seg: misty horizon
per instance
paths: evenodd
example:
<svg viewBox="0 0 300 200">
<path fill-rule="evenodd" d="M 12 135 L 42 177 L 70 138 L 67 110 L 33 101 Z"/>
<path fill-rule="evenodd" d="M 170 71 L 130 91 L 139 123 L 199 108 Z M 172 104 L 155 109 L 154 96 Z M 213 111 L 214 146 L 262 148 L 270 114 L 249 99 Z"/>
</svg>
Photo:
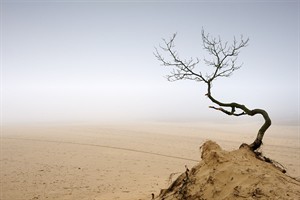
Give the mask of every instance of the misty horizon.
<svg viewBox="0 0 300 200">
<path fill-rule="evenodd" d="M 249 46 L 241 50 L 237 63 L 243 63 L 242 68 L 234 72 L 231 77 L 215 80 L 212 91 L 215 97 L 223 102 L 236 102 L 244 104 L 251 109 L 262 108 L 268 112 L 274 124 L 299 125 L 299 2 L 223 2 L 219 3 L 195 2 L 103 2 L 27 1 L 13 1 L 1 1 L 1 58 L 1 79 L 2 125 L 18 123 L 79 122 L 133 121 L 194 122 L 208 121 L 215 122 L 250 122 L 262 121 L 262 117 L 253 117 L 245 116 L 240 119 L 228 116 L 208 108 L 212 104 L 205 96 L 207 89 L 205 84 L 191 81 L 168 82 L 164 77 L 171 69 L 162 67 L 153 54 L 155 48 L 162 42 L 162 38 L 168 39 L 173 33 L 177 32 L 176 48 L 182 58 L 199 57 L 201 67 L 205 65 L 203 58 L 208 56 L 202 48 L 201 27 L 208 33 L 231 43 L 234 36 L 238 37 L 242 35 L 250 38 Z"/>
</svg>

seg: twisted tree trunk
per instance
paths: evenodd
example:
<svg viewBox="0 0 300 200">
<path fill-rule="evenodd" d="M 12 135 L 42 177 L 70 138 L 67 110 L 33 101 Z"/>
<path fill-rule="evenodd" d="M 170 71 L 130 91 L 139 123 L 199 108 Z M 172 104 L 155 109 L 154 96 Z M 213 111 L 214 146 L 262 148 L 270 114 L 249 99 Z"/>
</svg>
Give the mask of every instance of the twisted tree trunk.
<svg viewBox="0 0 300 200">
<path fill-rule="evenodd" d="M 256 138 L 253 143 L 248 146 L 253 150 L 253 151 L 257 149 L 261 146 L 263 137 L 266 131 L 271 125 L 271 119 L 270 119 L 268 114 L 265 110 L 261 109 L 255 109 L 251 110 L 249 109 L 244 105 L 233 102 L 231 103 L 223 103 L 219 101 L 212 97 L 211 92 L 211 81 L 207 81 L 208 88 L 208 92 L 206 95 L 212 102 L 220 106 L 219 108 L 218 108 L 211 106 L 209 107 L 220 111 L 228 115 L 238 116 L 245 115 L 253 116 L 257 114 L 258 114 L 262 115 L 265 121 L 264 123 L 259 130 Z M 235 113 L 236 109 L 240 109 L 244 112 L 239 113 Z M 231 111 L 226 110 L 222 107 L 227 107 L 231 108 Z M 245 145 L 246 144 L 242 144 L 241 146 Z"/>
<path fill-rule="evenodd" d="M 211 85 L 213 80 L 222 77 L 230 77 L 233 72 L 241 67 L 241 65 L 236 65 L 236 61 L 241 49 L 247 46 L 249 39 L 244 40 L 242 36 L 239 42 L 234 38 L 232 45 L 228 45 L 227 41 L 224 44 L 220 38 L 211 37 L 202 30 L 202 34 L 203 48 L 213 57 L 210 60 L 204 59 L 205 64 L 213 68 L 212 72 L 203 76 L 202 72 L 195 69 L 196 65 L 199 63 L 199 59 L 194 60 L 193 58 L 186 60 L 180 59 L 180 58 L 176 50 L 174 50 L 174 42 L 176 34 L 171 37 L 169 41 L 164 40 L 164 46 L 159 47 L 170 55 L 171 60 L 167 60 L 161 55 L 157 49 L 154 54 L 159 61 L 165 66 L 169 67 L 170 66 L 174 68 L 167 77 L 168 81 L 187 80 L 193 80 L 199 82 L 205 82 L 208 86 L 208 90 L 207 97 L 214 103 L 220 106 L 219 108 L 212 106 L 209 107 L 218 110 L 228 115 L 238 116 L 245 115 L 253 116 L 257 114 L 262 115 L 265 121 L 261 128 L 259 130 L 256 138 L 251 145 L 243 144 L 240 146 L 247 145 L 254 151 L 261 146 L 264 134 L 271 124 L 271 121 L 266 111 L 261 109 L 250 110 L 244 105 L 233 102 L 231 103 L 222 103 L 211 96 Z M 236 109 L 240 109 L 242 112 L 236 114 Z M 227 110 L 224 108 L 231 108 L 231 110 Z"/>
</svg>

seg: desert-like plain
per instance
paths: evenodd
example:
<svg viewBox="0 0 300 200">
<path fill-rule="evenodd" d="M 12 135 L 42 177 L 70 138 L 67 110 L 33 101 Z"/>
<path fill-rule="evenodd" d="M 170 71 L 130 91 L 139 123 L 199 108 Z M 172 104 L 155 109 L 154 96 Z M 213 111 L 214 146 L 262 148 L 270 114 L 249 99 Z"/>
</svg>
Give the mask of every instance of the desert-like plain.
<svg viewBox="0 0 300 200">
<path fill-rule="evenodd" d="M 170 183 L 185 170 L 185 165 L 191 168 L 201 160 L 199 147 L 207 140 L 216 141 L 224 150 L 231 150 L 238 149 L 241 143 L 250 143 L 255 139 L 259 124 L 254 123 L 244 124 L 185 123 L 141 123 L 111 124 L 107 123 L 95 125 L 87 124 L 62 124 L 5 126 L 1 127 L 1 153 L 0 162 L 1 166 L 0 177 L 1 191 L 0 200 L 68 199 L 73 200 L 111 200 L 115 199 L 126 200 L 151 199 L 151 193 L 158 194 L 162 188 L 167 188 Z M 265 135 L 262 151 L 264 155 L 282 164 L 287 170 L 287 174 L 295 178 L 300 178 L 300 153 L 299 126 L 273 125 Z"/>
</svg>

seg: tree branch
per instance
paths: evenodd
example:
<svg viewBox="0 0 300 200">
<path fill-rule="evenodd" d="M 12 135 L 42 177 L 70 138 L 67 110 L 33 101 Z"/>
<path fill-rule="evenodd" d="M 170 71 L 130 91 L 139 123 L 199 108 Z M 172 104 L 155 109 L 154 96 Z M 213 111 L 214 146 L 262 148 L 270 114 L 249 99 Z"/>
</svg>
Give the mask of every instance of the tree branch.
<svg viewBox="0 0 300 200">
<path fill-rule="evenodd" d="M 233 42 L 230 46 L 227 42 L 223 43 L 220 37 L 216 38 L 212 37 L 202 29 L 201 35 L 202 35 L 203 48 L 214 58 L 210 60 L 204 59 L 205 64 L 212 67 L 214 70 L 209 74 L 204 77 L 201 72 L 196 72 L 195 68 L 199 63 L 199 59 L 194 60 L 193 58 L 186 60 L 181 60 L 175 48 L 174 41 L 176 37 L 175 33 L 168 41 L 163 38 L 164 46 L 160 46 L 160 49 L 167 54 L 168 54 L 171 59 L 170 61 L 164 58 L 162 54 L 161 54 L 156 47 L 154 55 L 163 64 L 161 65 L 174 68 L 166 78 L 170 81 L 185 80 L 183 79 L 205 82 L 207 85 L 207 92 L 206 96 L 214 103 L 221 107 L 210 106 L 210 108 L 220 111 L 228 115 L 237 116 L 247 115 L 252 116 L 258 114 L 262 115 L 265 121 L 261 128 L 259 130 L 255 141 L 250 146 L 251 150 L 255 150 L 261 146 L 263 137 L 265 132 L 271 124 L 271 121 L 266 111 L 261 109 L 256 109 L 250 110 L 244 105 L 233 102 L 234 103 L 224 103 L 217 100 L 211 95 L 211 85 L 213 81 L 220 77 L 230 77 L 234 71 L 239 69 L 242 65 L 237 65 L 236 61 L 241 49 L 248 45 L 249 39 L 244 40 L 242 35 L 238 42 L 234 36 Z M 236 113 L 237 108 L 243 112 Z M 230 112 L 224 108 L 231 108 Z"/>
<path fill-rule="evenodd" d="M 180 59 L 178 54 L 176 50 L 174 50 L 175 44 L 174 46 L 174 42 L 176 35 L 175 33 L 170 39 L 169 41 L 163 40 L 164 42 L 164 47 L 160 46 L 160 47 L 164 52 L 168 53 L 172 60 L 170 61 L 166 61 L 166 60 L 158 50 L 159 49 L 155 48 L 155 52 L 154 54 L 157 59 L 161 62 L 163 66 L 172 66 L 177 70 L 173 70 L 170 75 L 166 76 L 169 81 L 173 81 L 185 79 L 193 80 L 198 81 L 202 81 L 206 82 L 207 80 L 203 77 L 201 72 L 195 72 L 194 67 L 199 63 L 199 59 L 197 57 L 195 61 L 192 57 L 191 59 L 182 61 L 182 59 Z"/>
</svg>

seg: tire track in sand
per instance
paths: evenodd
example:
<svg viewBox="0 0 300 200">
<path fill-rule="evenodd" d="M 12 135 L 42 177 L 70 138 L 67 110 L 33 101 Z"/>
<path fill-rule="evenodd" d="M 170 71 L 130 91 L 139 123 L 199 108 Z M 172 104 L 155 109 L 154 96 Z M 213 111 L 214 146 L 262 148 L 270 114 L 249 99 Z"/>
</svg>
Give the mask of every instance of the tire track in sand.
<svg viewBox="0 0 300 200">
<path fill-rule="evenodd" d="M 41 142 L 51 143 L 62 144 L 69 144 L 74 145 L 87 146 L 96 147 L 113 149 L 132 152 L 146 154 L 148 154 L 162 157 L 166 157 L 170 158 L 183 160 L 190 161 L 199 162 L 199 160 L 195 160 L 193 159 L 176 156 L 168 155 L 159 153 L 151 152 L 140 150 L 127 148 L 112 146 L 96 144 L 83 143 L 71 142 L 65 141 L 47 140 L 36 139 L 24 138 L 19 138 L 5 137 L 1 137 L 1 139 L 16 140 L 30 141 Z"/>
</svg>

